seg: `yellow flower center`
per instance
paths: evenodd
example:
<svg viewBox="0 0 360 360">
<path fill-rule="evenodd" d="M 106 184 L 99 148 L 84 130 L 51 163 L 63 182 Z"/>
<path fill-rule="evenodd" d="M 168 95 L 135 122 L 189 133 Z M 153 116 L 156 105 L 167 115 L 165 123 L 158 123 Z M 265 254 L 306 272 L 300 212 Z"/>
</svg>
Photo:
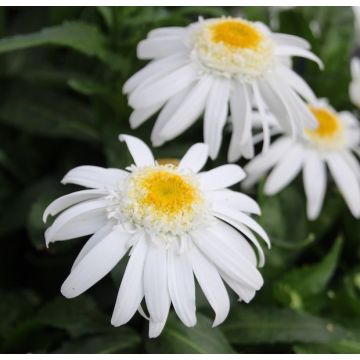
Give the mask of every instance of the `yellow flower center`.
<svg viewBox="0 0 360 360">
<path fill-rule="evenodd" d="M 179 175 L 160 168 L 158 171 L 152 171 L 140 181 L 139 186 L 143 193 L 143 196 L 139 199 L 141 206 L 151 209 L 170 220 L 175 215 L 181 212 L 191 212 L 192 205 L 198 196 L 198 192 L 196 188 Z"/>
<path fill-rule="evenodd" d="M 312 113 L 318 121 L 318 127 L 315 129 L 305 129 L 305 133 L 310 140 L 318 145 L 325 147 L 330 148 L 336 147 L 343 142 L 343 125 L 334 112 L 326 108 L 310 106 L 309 108 Z"/>
<path fill-rule="evenodd" d="M 246 81 L 263 75 L 272 68 L 274 61 L 274 44 L 270 37 L 265 33 L 254 23 L 238 18 L 220 18 L 220 19 L 201 20 L 198 25 L 194 27 L 190 40 L 190 44 L 193 48 L 192 55 L 195 61 L 199 62 L 203 69 L 227 77 L 239 77 Z"/>
<path fill-rule="evenodd" d="M 212 38 L 213 42 L 218 43 L 222 43 L 229 47 L 240 49 L 256 49 L 262 39 L 261 33 L 252 25 L 243 21 L 230 19 L 214 24 L 211 28 L 212 34 Z"/>
<path fill-rule="evenodd" d="M 138 228 L 142 228 L 159 238 L 173 239 L 174 237 L 181 236 L 188 233 L 200 224 L 208 221 L 210 211 L 199 185 L 195 174 L 182 172 L 174 165 L 168 163 L 165 165 L 159 165 L 133 168 L 132 173 L 123 183 L 119 184 L 119 189 L 111 195 L 112 204 L 108 210 L 108 218 L 118 219 L 120 223 L 126 222 Z"/>
</svg>

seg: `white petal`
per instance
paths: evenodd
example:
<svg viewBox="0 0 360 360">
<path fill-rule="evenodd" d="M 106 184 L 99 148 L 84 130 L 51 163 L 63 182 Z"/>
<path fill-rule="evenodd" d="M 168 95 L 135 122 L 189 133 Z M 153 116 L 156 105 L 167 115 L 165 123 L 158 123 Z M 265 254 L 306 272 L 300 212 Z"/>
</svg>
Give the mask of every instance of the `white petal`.
<svg viewBox="0 0 360 360">
<path fill-rule="evenodd" d="M 283 84 L 287 96 L 288 102 L 289 100 L 293 109 L 297 114 L 298 119 L 300 119 L 306 128 L 315 129 L 318 127 L 318 122 L 315 117 L 313 113 L 309 110 L 309 108 L 303 101 L 296 92 L 293 91 L 288 85 L 284 84 Z M 301 125 L 301 123 L 297 122 L 297 125 Z"/>
<path fill-rule="evenodd" d="M 192 65 L 186 65 L 181 67 L 148 85 L 136 88 L 130 95 L 128 100 L 130 105 L 134 108 L 146 108 L 166 101 L 174 95 L 186 88 L 193 82 L 196 80 L 196 71 Z"/>
<path fill-rule="evenodd" d="M 105 189 L 112 188 L 117 185 L 120 180 L 125 178 L 129 175 L 128 172 L 119 169 L 105 168 L 94 166 L 85 165 L 74 168 L 67 173 L 61 182 L 64 184 L 68 184 L 69 183 L 79 185 L 90 188 Z"/>
<path fill-rule="evenodd" d="M 239 298 L 247 303 L 249 303 L 254 297 L 256 293 L 256 290 L 252 289 L 237 281 L 236 281 L 225 274 L 221 274 L 221 275 L 224 280 L 233 290 L 239 297 Z"/>
<path fill-rule="evenodd" d="M 122 279 L 116 302 L 111 321 L 111 324 L 115 326 L 120 326 L 128 322 L 133 316 L 139 307 L 142 299 L 144 295 L 143 280 L 144 265 L 146 256 L 147 248 L 146 240 L 143 233 L 141 232 L 134 236 L 138 237 L 138 241 L 134 246 L 128 263 Z"/>
<path fill-rule="evenodd" d="M 106 209 L 109 205 L 109 200 L 100 199 L 98 200 L 91 200 L 75 205 L 61 213 L 50 227 L 46 230 L 45 235 L 46 243 L 47 245 L 52 242 L 62 240 L 66 240 L 91 234 L 93 233 L 103 226 L 107 220 L 106 213 Z"/>
<path fill-rule="evenodd" d="M 108 235 L 113 231 L 115 223 L 110 221 L 98 230 L 88 239 L 76 258 L 72 266 L 71 272 L 75 267 L 79 264 L 79 263 L 89 252 L 94 247 Z"/>
<path fill-rule="evenodd" d="M 160 137 L 166 140 L 170 140 L 179 135 L 194 123 L 204 110 L 206 99 L 213 80 L 210 76 L 204 76 L 194 85 L 177 109 L 170 115 L 168 120 L 160 132 Z"/>
<path fill-rule="evenodd" d="M 246 85 L 240 82 L 236 82 L 230 98 L 230 108 L 232 123 L 232 134 L 229 147 L 228 156 L 228 161 L 233 162 L 239 159 L 241 155 L 241 145 L 247 143 L 251 137 L 251 109 L 247 87 Z"/>
<path fill-rule="evenodd" d="M 229 312 L 230 306 L 229 298 L 225 287 L 217 269 L 212 263 L 208 261 L 204 255 L 195 247 L 193 247 L 189 252 L 189 258 L 193 268 L 194 273 L 204 294 L 215 313 L 215 317 L 213 327 L 217 326 L 225 320 Z"/>
<path fill-rule="evenodd" d="M 184 254 L 178 254 L 174 245 L 173 247 L 168 250 L 168 285 L 170 297 L 175 310 L 180 319 L 186 326 L 191 327 L 196 324 L 195 289 L 194 277 L 191 265 L 186 255 Z"/>
<path fill-rule="evenodd" d="M 135 109 L 131 114 L 129 120 L 130 126 L 133 130 L 134 129 L 138 127 L 148 119 L 156 113 L 163 107 L 164 103 L 160 103 L 147 108 L 143 108 Z"/>
<path fill-rule="evenodd" d="M 216 158 L 220 149 L 222 137 L 222 133 L 228 114 L 228 105 L 230 93 L 230 81 L 227 79 L 222 79 L 220 78 L 215 80 L 210 90 L 207 100 L 204 118 L 204 142 L 209 145 L 209 152 L 212 159 Z"/>
<path fill-rule="evenodd" d="M 271 172 L 267 179 L 265 184 L 264 189 L 265 194 L 270 195 L 276 194 L 279 191 L 288 185 L 296 176 L 299 172 L 301 170 L 304 158 L 304 149 L 300 146 L 296 145 L 288 152 L 284 156 Z"/>
<path fill-rule="evenodd" d="M 360 217 L 360 185 L 357 180 L 355 175 L 347 163 L 339 154 L 334 153 L 327 157 L 327 163 L 334 179 L 340 191 L 350 210 L 354 217 Z"/>
<path fill-rule="evenodd" d="M 227 241 L 224 236 L 218 233 L 217 234 L 208 229 L 201 230 L 194 232 L 193 237 L 194 241 L 203 253 L 222 271 L 232 278 L 240 281 L 252 288 L 258 289 L 263 285 L 263 280 L 260 274 L 256 268 L 242 252 L 238 248 L 235 252 L 233 248 L 227 247 L 223 240 Z"/>
<path fill-rule="evenodd" d="M 232 210 L 233 209 L 218 206 L 213 209 L 215 216 L 227 222 L 229 219 L 235 223 L 238 223 L 242 225 L 245 225 L 254 231 L 261 236 L 268 245 L 270 245 L 270 241 L 268 236 L 264 229 L 253 219 L 249 216 L 241 212 Z"/>
<path fill-rule="evenodd" d="M 211 227 L 210 231 L 217 235 L 221 244 L 230 250 L 231 252 L 235 254 L 239 252 L 256 268 L 257 264 L 257 260 L 256 255 L 254 250 L 247 240 L 235 229 L 224 221 L 217 220 L 215 226 Z"/>
<path fill-rule="evenodd" d="M 360 107 L 360 78 L 353 80 L 350 84 L 349 91 L 349 95 L 352 102 L 352 103 L 358 107 Z"/>
<path fill-rule="evenodd" d="M 151 243 L 149 246 L 145 262 L 144 275 L 144 289 L 146 305 L 150 314 L 150 318 L 155 322 L 162 322 L 167 319 L 170 305 L 170 299 L 168 290 L 167 275 L 167 256 L 166 249 L 161 246 L 157 246 Z"/>
<path fill-rule="evenodd" d="M 354 114 L 349 111 L 342 111 L 337 113 L 342 123 L 345 124 L 346 127 L 351 127 L 356 129 L 358 126 L 358 120 L 354 115 Z M 360 91 L 360 86 L 359 89 Z"/>
<path fill-rule="evenodd" d="M 152 153 L 148 146 L 143 141 L 138 138 L 128 135 L 121 134 L 118 140 L 126 142 L 128 149 L 132 156 L 136 166 L 141 167 L 143 166 L 154 165 L 154 158 Z"/>
<path fill-rule="evenodd" d="M 220 190 L 212 192 L 207 193 L 207 195 L 212 202 L 221 206 L 226 207 L 230 207 L 239 211 L 260 215 L 261 211 L 259 206 L 257 202 L 250 197 L 242 193 L 241 193 L 226 189 L 227 190 Z"/>
<path fill-rule="evenodd" d="M 265 255 L 257 239 L 250 229 L 245 226 L 238 221 L 236 221 L 224 215 L 219 215 L 218 213 L 217 218 L 221 219 L 238 230 L 244 235 L 245 235 L 250 242 L 256 247 L 258 255 L 258 267 L 263 267 L 265 263 Z M 269 248 L 271 248 L 270 240 L 268 239 L 264 239 Z"/>
<path fill-rule="evenodd" d="M 263 143 L 262 152 L 264 153 L 269 150 L 270 142 L 270 134 L 269 127 L 268 118 L 266 115 L 265 108 L 265 104 L 263 99 L 260 93 L 259 87 L 257 81 L 253 81 L 252 83 L 252 87 L 254 95 L 255 102 L 259 111 L 260 117 L 262 123 L 263 135 Z"/>
<path fill-rule="evenodd" d="M 177 36 L 180 37 L 185 35 L 187 31 L 187 29 L 183 27 L 180 27 L 172 26 L 170 27 L 165 27 L 154 29 L 149 32 L 147 36 L 148 38 L 161 37 L 165 37 L 169 36 L 173 37 Z"/>
<path fill-rule="evenodd" d="M 255 144 L 252 138 L 250 137 L 244 144 L 240 145 L 240 152 L 243 157 L 247 159 L 251 159 L 254 157 L 255 151 L 254 146 Z"/>
<path fill-rule="evenodd" d="M 49 215 L 54 216 L 61 212 L 67 208 L 76 204 L 80 202 L 104 196 L 107 192 L 100 190 L 81 190 L 61 197 L 55 200 L 51 203 L 48 206 L 45 210 L 43 216 L 43 222 L 45 223 Z"/>
<path fill-rule="evenodd" d="M 351 60 L 351 66 L 350 66 L 352 78 L 355 79 L 360 78 L 360 59 L 356 57 L 353 57 Z"/>
<path fill-rule="evenodd" d="M 306 58 L 313 61 L 317 63 L 320 69 L 324 69 L 324 66 L 320 58 L 319 58 L 313 53 L 305 49 L 299 48 L 299 47 L 283 45 L 282 45 L 275 47 L 275 53 L 276 55 L 285 56 L 292 56 L 290 57 L 297 56 L 305 58 Z"/>
<path fill-rule="evenodd" d="M 248 178 L 243 182 L 243 186 L 247 187 L 249 180 L 247 179 L 256 180 L 265 173 L 279 161 L 284 155 L 290 147 L 292 143 L 291 139 L 287 137 L 281 137 L 274 142 L 266 153 L 261 154 L 257 156 L 247 164 L 244 168 L 245 172 L 248 174 Z"/>
<path fill-rule="evenodd" d="M 195 173 L 197 173 L 203 168 L 207 161 L 208 157 L 208 144 L 198 143 L 190 147 L 190 148 L 183 157 L 180 162 L 178 166 L 179 169 L 189 169 L 193 171 Z"/>
<path fill-rule="evenodd" d="M 310 45 L 309 42 L 304 39 L 300 37 L 283 33 L 273 33 L 271 36 L 274 40 L 277 43 L 281 45 L 286 45 L 298 47 L 308 50 L 310 49 Z"/>
<path fill-rule="evenodd" d="M 76 297 L 84 292 L 96 283 L 111 271 L 124 255 L 126 253 L 127 249 L 126 243 L 129 236 L 130 235 L 120 230 L 114 230 L 93 248 L 89 252 L 79 263 L 73 270 L 63 284 L 61 288 L 61 292 L 65 297 L 70 298 Z"/>
<path fill-rule="evenodd" d="M 148 83 L 150 80 L 154 81 L 170 73 L 176 69 L 186 64 L 188 60 L 184 53 L 178 53 L 163 59 L 156 60 L 151 62 L 143 68 L 130 77 L 126 82 L 123 87 L 123 93 L 127 94 L 135 90 L 139 86 L 143 86 L 144 83 Z"/>
<path fill-rule="evenodd" d="M 352 170 L 359 182 L 360 180 L 360 164 L 357 158 L 349 151 L 345 150 L 346 151 L 343 151 L 341 155 L 348 164 L 349 166 Z"/>
<path fill-rule="evenodd" d="M 294 134 L 296 130 L 295 127 L 295 115 L 289 105 L 290 105 L 286 99 L 282 94 L 281 88 L 279 87 L 278 80 L 273 77 L 269 75 L 261 81 L 259 81 L 259 89 L 261 94 L 265 101 L 267 106 L 270 111 L 275 117 L 283 131 L 289 134 Z"/>
<path fill-rule="evenodd" d="M 178 36 L 167 36 L 165 37 L 155 37 L 146 39 L 139 42 L 137 46 L 137 57 L 140 59 L 146 59 L 161 58 L 169 56 L 175 53 L 180 52 L 186 50 L 184 39 Z"/>
<path fill-rule="evenodd" d="M 152 130 L 151 136 L 151 140 L 154 146 L 161 146 L 165 141 L 160 136 L 160 132 L 164 126 L 165 126 L 169 119 L 177 109 L 191 90 L 186 88 L 172 97 L 165 105 L 161 111 L 158 117 Z"/>
<path fill-rule="evenodd" d="M 303 168 L 303 179 L 305 191 L 307 199 L 307 214 L 309 219 L 313 220 L 317 218 L 321 210 L 326 189 L 326 169 L 324 161 L 320 158 L 318 154 L 312 151 L 306 155 L 306 156 Z"/>
<path fill-rule="evenodd" d="M 225 188 L 233 185 L 241 181 L 246 176 L 244 171 L 242 170 L 240 166 L 233 164 L 226 164 L 228 165 L 223 165 L 208 171 L 199 174 L 199 178 L 200 184 L 203 190 L 216 190 Z"/>
<path fill-rule="evenodd" d="M 158 337 L 161 333 L 166 323 L 166 318 L 164 321 L 160 322 L 154 322 L 154 321 L 150 319 L 149 326 L 149 338 L 154 338 Z"/>
<path fill-rule="evenodd" d="M 278 70 L 281 76 L 286 79 L 290 86 L 308 102 L 311 103 L 315 101 L 316 101 L 316 97 L 314 93 L 307 83 L 293 70 L 287 66 L 279 65 Z"/>
</svg>

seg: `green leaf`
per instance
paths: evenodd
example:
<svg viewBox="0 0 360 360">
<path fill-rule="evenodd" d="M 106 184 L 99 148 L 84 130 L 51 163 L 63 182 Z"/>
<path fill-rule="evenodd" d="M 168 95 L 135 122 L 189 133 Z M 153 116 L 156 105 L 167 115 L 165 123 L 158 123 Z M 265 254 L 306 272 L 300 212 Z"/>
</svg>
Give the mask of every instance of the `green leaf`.
<svg viewBox="0 0 360 360">
<path fill-rule="evenodd" d="M 0 289 L 0 319 L 1 317 L 0 326 L 0 337 L 7 337 L 14 326 L 17 323 L 22 319 L 32 314 L 34 305 L 39 301 L 32 292 L 23 290 L 15 292 L 6 292 Z"/>
<path fill-rule="evenodd" d="M 324 353 L 331 354 L 360 354 L 360 342 L 356 341 L 348 340 L 344 340 L 333 344 L 319 345 L 298 345 L 294 346 L 295 353 L 300 354 L 326 354 Z"/>
<path fill-rule="evenodd" d="M 340 194 L 332 189 L 329 189 L 323 205 L 323 207 L 319 216 L 316 220 L 311 222 L 309 225 L 311 233 L 315 234 L 318 241 L 323 238 L 327 233 L 331 231 L 332 227 L 336 226 L 337 222 L 340 217 L 344 212 L 345 204 L 343 199 Z"/>
<path fill-rule="evenodd" d="M 346 331 L 340 326 L 328 320 L 302 312 L 289 309 L 284 309 L 268 307 L 252 306 L 242 306 L 235 311 L 223 327 L 224 332 L 229 342 L 236 344 L 262 344 L 291 343 L 295 342 L 302 343 L 328 343 L 345 339 L 348 335 Z"/>
<path fill-rule="evenodd" d="M 173 312 L 169 317 L 164 330 L 158 339 L 149 340 L 146 344 L 146 348 L 149 353 L 185 353 L 192 354 L 196 353 L 200 354 L 223 353 L 234 353 L 234 351 L 227 341 L 219 328 L 212 328 L 212 321 L 203 315 L 198 313 L 197 316 L 197 324 L 194 328 L 189 328 L 183 325 Z"/>
<path fill-rule="evenodd" d="M 37 46 L 50 45 L 65 46 L 73 49 L 88 56 L 93 56 L 115 67 L 119 66 L 120 60 L 116 55 L 111 53 L 107 48 L 107 39 L 99 30 L 96 26 L 80 21 L 67 21 L 60 25 L 46 28 L 44 28 L 38 32 L 24 35 L 17 35 L 0 39 L 0 53 L 29 48 Z"/>
<path fill-rule="evenodd" d="M 14 196 L 8 204 L 4 204 L 4 209 L 6 206 L 6 211 L 0 212 L 0 236 L 5 236 L 11 234 L 11 233 L 20 229 L 26 225 L 27 220 L 28 216 L 31 206 L 34 201 L 40 194 L 45 193 L 53 188 L 55 182 L 51 179 L 45 178 L 33 184 L 30 184 L 24 191 L 20 192 Z"/>
<path fill-rule="evenodd" d="M 293 308 L 304 308 L 304 301 L 310 297 L 321 293 L 325 291 L 326 287 L 336 268 L 342 244 L 342 239 L 338 238 L 335 242 L 329 253 L 318 263 L 297 268 L 287 273 L 274 284 L 274 289 L 275 297 L 281 302 Z"/>
<path fill-rule="evenodd" d="M 122 353 L 137 346 L 141 340 L 140 336 L 133 330 L 131 328 L 122 326 L 121 328 L 112 328 L 109 333 L 77 339 L 70 342 L 66 342 L 54 352 L 57 353 L 87 354 L 101 354 Z"/>
<path fill-rule="evenodd" d="M 69 138 L 90 141 L 96 141 L 97 137 L 97 132 L 95 128 L 95 123 L 93 115 L 87 107 L 75 100 L 60 93 L 38 89 L 28 89 L 28 93 L 21 92 L 13 94 L 9 97 L 4 105 L 0 107 L 0 121 L 29 133 L 48 137 L 63 138 Z"/>
<path fill-rule="evenodd" d="M 103 19 L 104 22 L 108 28 L 112 28 L 114 20 L 114 17 L 112 11 L 113 8 L 108 6 L 97 6 L 97 9 L 99 13 Z"/>
<path fill-rule="evenodd" d="M 86 334 L 91 334 L 100 333 L 109 329 L 111 326 L 104 314 L 99 311 L 95 302 L 90 297 L 83 295 L 74 299 L 66 299 L 62 297 L 55 298 L 54 300 L 43 307 L 36 316 L 36 321 L 40 324 L 60 329 L 66 330 L 72 337 L 77 338 Z"/>
</svg>

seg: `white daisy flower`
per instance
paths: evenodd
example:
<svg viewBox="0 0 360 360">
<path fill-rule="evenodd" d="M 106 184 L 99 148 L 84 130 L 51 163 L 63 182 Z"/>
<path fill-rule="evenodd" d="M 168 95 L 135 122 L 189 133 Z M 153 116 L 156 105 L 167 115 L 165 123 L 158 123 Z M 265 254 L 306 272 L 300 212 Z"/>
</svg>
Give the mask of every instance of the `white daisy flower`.
<svg viewBox="0 0 360 360">
<path fill-rule="evenodd" d="M 264 185 L 264 192 L 268 195 L 276 194 L 290 183 L 302 169 L 303 172 L 303 180 L 307 202 L 307 214 L 309 219 L 313 220 L 317 218 L 321 210 L 326 189 L 327 178 L 326 171 L 327 166 L 351 212 L 356 218 L 360 217 L 360 166 L 358 160 L 351 151 L 359 153 L 360 131 L 359 124 L 356 118 L 349 112 L 337 112 L 324 100 L 317 100 L 317 102 L 309 107 L 319 123 L 319 127 L 315 130 L 305 129 L 303 135 L 294 140 L 287 136 L 282 136 L 273 143 L 267 153 L 260 154 L 244 166 L 249 178 L 243 184 L 245 188 L 250 186 L 269 170 L 273 168 Z"/>
<path fill-rule="evenodd" d="M 358 58 L 353 58 L 351 61 L 351 72 L 352 80 L 349 87 L 349 93 L 350 99 L 353 104 L 359 108 L 360 108 L 360 59 Z"/>
<path fill-rule="evenodd" d="M 138 44 L 137 51 L 138 58 L 152 61 L 128 80 L 125 84 L 123 90 L 128 96 L 129 104 L 134 110 L 130 118 L 130 124 L 134 129 L 160 110 L 151 137 L 154 146 L 159 146 L 179 135 L 192 125 L 204 111 L 204 142 L 209 145 L 209 154 L 212 159 L 217 157 L 221 144 L 223 129 L 230 109 L 233 131 L 228 153 L 228 161 L 236 161 L 241 155 L 252 157 L 251 128 L 251 108 L 253 103 L 263 115 L 266 108 L 280 116 L 282 128 L 289 133 L 295 133 L 305 125 L 314 129 L 317 125 L 313 116 L 304 104 L 300 96 L 311 102 L 315 98 L 312 91 L 302 78 L 295 73 L 288 65 L 290 57 L 298 56 L 310 59 L 322 66 L 321 60 L 309 51 L 310 44 L 300 37 L 272 32 L 262 23 L 249 21 L 239 18 L 217 18 L 206 20 L 202 19 L 186 27 L 171 27 L 152 30 L 145 39 Z M 269 145 L 269 125 L 263 116 L 264 150 Z"/>
<path fill-rule="evenodd" d="M 112 270 L 122 257 L 129 253 L 130 257 L 119 290 L 111 322 L 115 327 L 127 323 L 137 311 L 144 314 L 140 305 L 144 297 L 150 320 L 149 337 L 157 337 L 165 325 L 171 303 L 182 322 L 189 327 L 196 324 L 195 287 L 195 277 L 215 313 L 214 327 L 224 321 L 229 311 L 229 299 L 224 283 L 228 284 L 243 301 L 249 302 L 263 285 L 263 279 L 256 267 L 264 265 L 264 254 L 253 232 L 257 233 L 270 246 L 269 240 L 264 230 L 248 215 L 261 213 L 258 204 L 246 195 L 226 189 L 246 177 L 243 171 L 238 165 L 226 165 L 204 172 L 199 172 L 208 159 L 208 146 L 200 143 L 191 147 L 176 167 L 170 164 L 161 165 L 155 161 L 150 149 L 138 138 L 121 134 L 120 139 L 126 143 L 135 163 L 125 170 L 100 168 L 95 166 L 82 166 L 72 169 L 61 182 L 81 185 L 91 189 L 79 191 L 59 198 L 50 204 L 44 214 L 44 222 L 49 215 L 58 215 L 54 222 L 47 230 L 45 236 L 47 244 L 93 234 L 76 259 L 69 275 L 61 287 L 62 294 L 68 298 L 78 296 L 92 286 Z M 250 243 L 258 250 L 258 259 Z"/>
</svg>

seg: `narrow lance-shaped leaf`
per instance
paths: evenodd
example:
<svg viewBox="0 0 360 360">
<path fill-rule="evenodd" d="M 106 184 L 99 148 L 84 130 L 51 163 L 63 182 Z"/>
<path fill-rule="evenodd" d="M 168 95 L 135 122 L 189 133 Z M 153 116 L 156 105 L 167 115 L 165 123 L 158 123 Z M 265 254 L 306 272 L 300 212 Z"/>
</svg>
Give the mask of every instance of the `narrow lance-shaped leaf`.
<svg viewBox="0 0 360 360">
<path fill-rule="evenodd" d="M 288 304 L 295 308 L 302 308 L 304 300 L 325 290 L 328 283 L 336 268 L 337 263 L 341 248 L 342 242 L 341 238 L 338 238 L 328 254 L 318 263 L 297 268 L 287 273 L 279 280 L 274 285 L 274 289 L 275 295 L 280 302 Z"/>
<path fill-rule="evenodd" d="M 176 318 L 174 314 L 171 314 L 162 333 L 158 339 L 149 340 L 145 347 L 149 353 L 195 353 L 199 354 L 224 353 L 234 353 L 234 351 L 221 331 L 221 327 L 212 328 L 212 321 L 198 312 L 197 317 L 197 326 L 190 328 L 185 326 Z"/>
<path fill-rule="evenodd" d="M 331 321 L 306 313 L 293 310 L 267 307 L 243 306 L 237 309 L 223 326 L 224 333 L 230 342 L 236 344 L 261 344 L 288 343 L 329 343 L 335 341 L 339 341 L 347 338 L 348 334 L 345 329 Z"/>
<path fill-rule="evenodd" d="M 18 35 L 7 37 L 0 39 L 0 53 L 29 48 L 37 46 L 50 45 L 66 46 L 89 56 L 94 56 L 114 67 L 119 66 L 118 60 L 115 54 L 111 53 L 108 49 L 107 39 L 99 30 L 96 26 L 80 21 L 67 21 L 60 25 L 44 28 L 38 32 L 22 35 Z"/>
</svg>

